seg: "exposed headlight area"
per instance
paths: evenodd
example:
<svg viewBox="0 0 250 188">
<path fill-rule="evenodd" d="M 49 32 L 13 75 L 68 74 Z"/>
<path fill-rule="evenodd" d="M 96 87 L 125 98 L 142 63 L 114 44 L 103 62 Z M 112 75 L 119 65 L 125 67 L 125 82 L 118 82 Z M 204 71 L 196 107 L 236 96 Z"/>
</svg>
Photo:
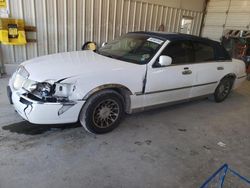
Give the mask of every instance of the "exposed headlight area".
<svg viewBox="0 0 250 188">
<path fill-rule="evenodd" d="M 26 70 L 24 66 L 20 66 L 17 70 L 13 78 L 13 88 L 16 90 L 20 90 L 22 89 L 24 95 L 33 100 L 39 101 L 42 102 L 70 102 L 70 97 L 74 91 L 75 89 L 75 84 L 67 83 L 61 83 L 60 81 L 52 80 L 47 80 L 43 82 L 37 82 L 29 79 L 29 74 L 27 70 Z"/>
<path fill-rule="evenodd" d="M 75 89 L 75 88 L 74 84 L 64 83 L 60 83 L 54 82 L 56 83 L 52 84 L 48 82 L 41 82 L 43 83 L 38 83 L 34 85 L 31 85 L 31 87 L 29 95 L 32 99 L 34 99 L 45 102 L 69 102 L 69 98 L 72 94 L 72 93 Z"/>
<path fill-rule="evenodd" d="M 48 100 L 49 96 L 50 97 L 50 99 L 53 94 L 53 85 L 50 84 L 46 82 L 42 82 L 44 83 L 37 83 L 34 87 L 34 88 L 31 92 L 31 94 L 38 98 L 40 100 L 44 101 Z M 50 102 L 52 102 L 51 99 Z"/>
</svg>

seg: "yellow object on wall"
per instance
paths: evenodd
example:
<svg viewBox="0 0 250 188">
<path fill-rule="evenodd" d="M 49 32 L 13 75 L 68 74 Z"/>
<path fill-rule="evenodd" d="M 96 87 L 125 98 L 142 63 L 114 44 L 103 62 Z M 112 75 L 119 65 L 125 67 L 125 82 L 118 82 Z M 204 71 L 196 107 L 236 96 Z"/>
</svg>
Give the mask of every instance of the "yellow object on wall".
<svg viewBox="0 0 250 188">
<path fill-rule="evenodd" d="M 6 0 L 0 0 L 0 9 L 4 9 L 7 8 L 7 4 Z"/>
<path fill-rule="evenodd" d="M 26 38 L 24 27 L 24 21 L 20 19 L 15 19 L 1 18 L 0 21 L 0 43 L 4 44 L 5 45 L 23 45 L 27 43 Z"/>
</svg>

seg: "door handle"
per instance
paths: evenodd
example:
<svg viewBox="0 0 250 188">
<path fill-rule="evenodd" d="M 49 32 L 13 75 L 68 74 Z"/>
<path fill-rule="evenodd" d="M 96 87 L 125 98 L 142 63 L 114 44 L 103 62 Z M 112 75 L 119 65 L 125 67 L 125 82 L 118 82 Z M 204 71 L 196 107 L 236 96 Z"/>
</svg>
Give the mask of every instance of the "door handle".
<svg viewBox="0 0 250 188">
<path fill-rule="evenodd" d="M 217 67 L 217 70 L 224 70 L 224 67 Z"/>
<path fill-rule="evenodd" d="M 192 74 L 192 71 L 190 70 L 186 70 L 182 72 L 183 75 L 187 75 Z"/>
</svg>

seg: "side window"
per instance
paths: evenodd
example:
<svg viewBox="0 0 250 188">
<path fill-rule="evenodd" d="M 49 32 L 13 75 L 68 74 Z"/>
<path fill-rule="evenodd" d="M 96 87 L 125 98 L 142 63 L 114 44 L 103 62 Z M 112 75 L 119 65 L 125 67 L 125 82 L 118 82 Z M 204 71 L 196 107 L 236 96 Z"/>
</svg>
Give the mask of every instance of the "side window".
<svg viewBox="0 0 250 188">
<path fill-rule="evenodd" d="M 227 61 L 231 60 L 231 58 L 229 54 L 225 49 L 223 46 L 219 45 L 218 45 L 216 49 L 217 53 L 217 55 L 216 60 L 223 61 Z"/>
<path fill-rule="evenodd" d="M 204 43 L 198 42 L 193 42 L 194 49 L 195 55 L 195 62 L 204 62 L 211 61 L 215 60 L 215 56 L 214 49 L 213 47 L 208 45 Z"/>
<path fill-rule="evenodd" d="M 176 65 L 181 64 L 186 64 L 193 63 L 194 61 L 193 49 L 191 43 L 186 41 L 178 41 L 176 42 L 170 43 L 165 49 L 162 53 L 162 55 L 166 55 L 171 57 L 172 59 L 172 64 Z"/>
</svg>

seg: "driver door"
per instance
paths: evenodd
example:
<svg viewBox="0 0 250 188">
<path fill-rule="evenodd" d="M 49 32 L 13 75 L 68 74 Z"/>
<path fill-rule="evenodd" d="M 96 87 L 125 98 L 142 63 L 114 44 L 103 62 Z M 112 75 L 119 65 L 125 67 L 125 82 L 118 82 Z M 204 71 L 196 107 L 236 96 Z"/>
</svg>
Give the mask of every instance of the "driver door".
<svg viewBox="0 0 250 188">
<path fill-rule="evenodd" d="M 158 62 L 158 60 L 154 63 L 152 67 L 148 67 L 147 80 L 145 88 L 144 106 L 150 106 L 182 100 L 190 98 L 191 90 L 193 82 L 195 78 L 193 67 L 192 63 L 194 62 L 194 56 L 192 44 L 188 41 L 177 41 L 175 42 L 171 42 L 163 51 L 161 55 L 166 55 L 172 57 L 172 65 L 165 67 L 161 67 Z"/>
</svg>

